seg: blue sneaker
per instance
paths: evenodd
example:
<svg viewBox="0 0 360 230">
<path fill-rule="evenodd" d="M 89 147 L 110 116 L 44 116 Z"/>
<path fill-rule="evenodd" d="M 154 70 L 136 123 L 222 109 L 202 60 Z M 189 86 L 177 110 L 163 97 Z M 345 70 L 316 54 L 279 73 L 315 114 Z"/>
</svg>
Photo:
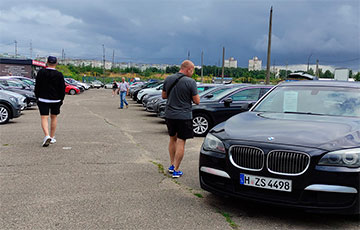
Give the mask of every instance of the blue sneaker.
<svg viewBox="0 0 360 230">
<path fill-rule="evenodd" d="M 174 171 L 174 165 L 171 165 L 168 169 L 169 174 L 170 173 L 173 173 Z"/>
<path fill-rule="evenodd" d="M 183 175 L 183 172 L 181 171 L 175 171 L 174 169 L 172 177 L 175 178 L 177 178 Z"/>
</svg>

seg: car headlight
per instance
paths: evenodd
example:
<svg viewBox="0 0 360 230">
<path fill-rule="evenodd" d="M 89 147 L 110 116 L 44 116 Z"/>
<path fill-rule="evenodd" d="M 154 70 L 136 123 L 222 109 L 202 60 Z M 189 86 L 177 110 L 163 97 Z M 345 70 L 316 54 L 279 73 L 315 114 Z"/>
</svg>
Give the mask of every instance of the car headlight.
<svg viewBox="0 0 360 230">
<path fill-rule="evenodd" d="M 213 135 L 209 133 L 208 133 L 204 141 L 203 146 L 204 150 L 220 152 L 221 153 L 225 153 L 225 148 L 221 140 L 216 137 Z"/>
<path fill-rule="evenodd" d="M 14 97 L 10 97 L 9 99 L 14 102 L 14 103 L 19 104 L 18 101 L 18 99 Z"/>
<path fill-rule="evenodd" d="M 356 167 L 360 167 L 360 148 L 353 148 L 355 149 L 350 149 L 340 150 L 332 152 L 330 152 L 326 154 L 320 159 L 319 164 L 320 165 L 339 166 L 352 167 L 352 168 Z"/>
</svg>

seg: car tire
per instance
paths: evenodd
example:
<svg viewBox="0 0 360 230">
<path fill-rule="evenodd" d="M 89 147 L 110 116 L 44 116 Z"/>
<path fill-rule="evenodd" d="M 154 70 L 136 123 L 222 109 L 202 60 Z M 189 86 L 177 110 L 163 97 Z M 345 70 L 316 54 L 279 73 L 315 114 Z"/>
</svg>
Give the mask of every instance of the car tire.
<svg viewBox="0 0 360 230">
<path fill-rule="evenodd" d="M 205 114 L 199 113 L 193 115 L 193 131 L 195 136 L 204 136 L 207 134 L 211 127 L 211 122 L 210 117 Z"/>
<path fill-rule="evenodd" d="M 75 95 L 76 93 L 76 91 L 74 89 L 70 89 L 69 92 L 70 95 Z"/>
<path fill-rule="evenodd" d="M 0 124 L 4 124 L 8 123 L 8 122 L 10 118 L 10 110 L 7 106 L 0 104 Z"/>
</svg>

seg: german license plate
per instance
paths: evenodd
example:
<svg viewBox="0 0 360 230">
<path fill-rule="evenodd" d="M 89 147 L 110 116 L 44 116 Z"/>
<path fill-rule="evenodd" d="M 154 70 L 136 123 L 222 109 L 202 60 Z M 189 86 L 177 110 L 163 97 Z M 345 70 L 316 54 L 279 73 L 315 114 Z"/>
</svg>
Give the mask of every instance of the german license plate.
<svg viewBox="0 0 360 230">
<path fill-rule="evenodd" d="M 240 177 L 240 184 L 242 185 L 268 189 L 289 192 L 293 191 L 292 190 L 292 181 L 290 180 L 279 179 L 266 177 L 257 176 L 246 174 L 242 174 L 241 172 Z"/>
</svg>

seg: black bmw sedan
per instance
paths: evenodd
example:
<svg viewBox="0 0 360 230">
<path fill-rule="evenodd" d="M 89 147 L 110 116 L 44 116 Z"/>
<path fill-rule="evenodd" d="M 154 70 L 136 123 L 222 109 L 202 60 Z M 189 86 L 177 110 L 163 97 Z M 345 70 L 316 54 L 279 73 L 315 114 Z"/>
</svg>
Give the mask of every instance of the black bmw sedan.
<svg viewBox="0 0 360 230">
<path fill-rule="evenodd" d="M 248 111 L 256 101 L 264 95 L 268 91 L 272 88 L 272 86 L 260 85 L 238 84 L 231 87 L 222 88 L 218 88 L 221 93 L 213 93 L 207 97 L 202 97 L 199 105 L 193 105 L 192 109 L 193 117 L 193 131 L 196 136 L 205 136 L 211 128 L 221 122 L 226 120 L 232 116 L 242 112 Z"/>
<path fill-rule="evenodd" d="M 213 128 L 206 137 L 201 148 L 199 167 L 200 183 L 202 188 L 216 194 L 227 195 L 271 204 L 302 208 L 309 211 L 330 212 L 346 214 L 359 214 L 360 162 L 360 84 L 351 82 L 319 81 L 302 81 L 300 82 L 282 83 L 272 89 L 247 112 L 236 115 Z"/>
</svg>

